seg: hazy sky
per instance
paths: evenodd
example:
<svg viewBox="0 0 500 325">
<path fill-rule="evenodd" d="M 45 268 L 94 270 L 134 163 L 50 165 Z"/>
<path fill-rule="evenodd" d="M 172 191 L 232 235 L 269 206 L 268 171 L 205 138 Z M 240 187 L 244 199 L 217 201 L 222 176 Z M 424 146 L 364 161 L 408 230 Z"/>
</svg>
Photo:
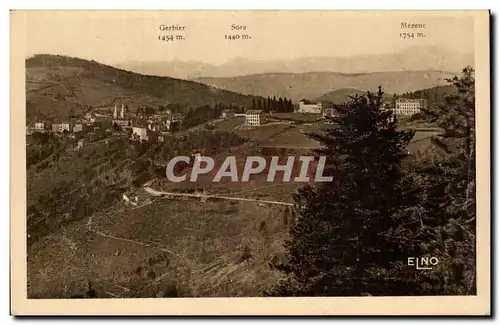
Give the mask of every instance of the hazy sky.
<svg viewBox="0 0 500 325">
<path fill-rule="evenodd" d="M 168 11 L 72 11 L 33 11 L 29 12 L 14 12 L 14 15 L 24 15 L 26 31 L 26 56 L 41 53 L 69 55 L 111 64 L 129 61 L 168 61 L 172 60 L 195 61 L 217 64 L 239 57 L 251 60 L 288 59 L 296 57 L 327 56 L 347 56 L 366 54 L 390 53 L 421 45 L 435 45 L 453 51 L 473 53 L 473 41 L 474 29 L 473 20 L 464 12 L 338 12 L 317 11 L 301 12 L 267 11 L 252 12 L 216 11 L 206 12 Z M 159 35 L 184 35 L 184 41 L 165 42 L 157 39 Z M 160 31 L 161 24 L 186 26 L 184 31 Z M 425 24 L 425 28 L 401 30 L 401 22 Z M 225 35 L 248 34 L 252 39 L 240 40 L 226 40 Z M 403 32 L 415 32 L 415 39 L 403 39 L 399 36 Z M 246 26 L 246 30 L 232 31 L 231 24 Z M 425 38 L 417 37 L 417 32 L 425 33 Z"/>
</svg>

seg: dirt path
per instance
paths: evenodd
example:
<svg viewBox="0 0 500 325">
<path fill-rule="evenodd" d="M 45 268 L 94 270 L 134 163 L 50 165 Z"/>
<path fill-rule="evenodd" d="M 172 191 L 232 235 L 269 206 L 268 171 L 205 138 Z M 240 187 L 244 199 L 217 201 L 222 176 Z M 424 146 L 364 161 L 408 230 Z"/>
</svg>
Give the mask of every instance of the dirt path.
<svg viewBox="0 0 500 325">
<path fill-rule="evenodd" d="M 178 193 L 172 192 L 165 192 L 157 191 L 145 185 L 144 190 L 151 195 L 156 196 L 176 196 L 193 197 L 203 199 L 207 199 L 211 198 L 228 200 L 252 202 L 264 204 L 270 204 L 290 206 L 294 206 L 294 204 L 288 202 L 274 201 L 254 199 L 239 197 L 232 197 L 215 195 L 203 194 Z"/>
</svg>

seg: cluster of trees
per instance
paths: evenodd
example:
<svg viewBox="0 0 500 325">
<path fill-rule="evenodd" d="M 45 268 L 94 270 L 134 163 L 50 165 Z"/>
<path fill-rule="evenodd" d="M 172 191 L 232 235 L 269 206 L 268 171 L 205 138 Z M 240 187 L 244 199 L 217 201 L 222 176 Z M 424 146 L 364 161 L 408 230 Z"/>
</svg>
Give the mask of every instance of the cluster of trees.
<svg viewBox="0 0 500 325">
<path fill-rule="evenodd" d="M 185 117 L 183 125 L 186 129 L 187 128 L 202 124 L 209 121 L 209 120 L 219 118 L 224 110 L 228 110 L 232 111 L 236 113 L 243 113 L 245 110 L 243 106 L 234 105 L 230 103 L 228 104 L 218 103 L 214 105 L 205 105 L 194 107 L 186 107 L 177 111 L 183 113 Z"/>
<path fill-rule="evenodd" d="M 329 157 L 328 171 L 335 180 L 314 187 L 306 186 L 295 195 L 297 221 L 290 229 L 290 239 L 285 243 L 287 262 L 274 261 L 271 266 L 284 273 L 282 280 L 264 294 L 272 296 L 352 296 L 429 295 L 472 295 L 476 293 L 475 260 L 476 235 L 475 188 L 475 111 L 474 70 L 467 66 L 460 76 L 449 80 L 455 91 L 447 96 L 444 104 L 425 111 L 425 116 L 446 131 L 434 142 L 448 153 L 438 157 L 431 151 L 409 161 L 407 147 L 414 134 L 410 131 L 399 130 L 397 122 L 391 111 L 381 110 L 383 92 L 380 87 L 377 94 L 368 93 L 345 104 L 336 105 L 337 114 L 331 118 L 335 125 L 322 134 L 310 134 L 326 147 L 320 153 Z M 440 263 L 429 271 L 422 271 L 408 265 L 408 257 L 436 257 Z"/>
<path fill-rule="evenodd" d="M 294 107 L 291 99 L 283 98 L 279 97 L 277 100 L 275 96 L 271 97 L 267 97 L 266 99 L 262 98 L 252 98 L 252 109 L 262 110 L 265 112 L 270 112 L 285 113 L 294 111 Z"/>
<path fill-rule="evenodd" d="M 186 110 L 183 125 L 186 129 L 187 128 L 202 124 L 212 119 L 219 118 L 223 110 L 222 106 L 201 105 L 203 106 L 194 107 Z"/>
</svg>

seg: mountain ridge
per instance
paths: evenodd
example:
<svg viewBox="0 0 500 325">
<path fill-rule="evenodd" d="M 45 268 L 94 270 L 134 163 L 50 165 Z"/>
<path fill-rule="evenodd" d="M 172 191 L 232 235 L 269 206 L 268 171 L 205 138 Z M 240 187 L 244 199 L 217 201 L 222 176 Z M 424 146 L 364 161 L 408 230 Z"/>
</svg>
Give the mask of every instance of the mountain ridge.
<svg viewBox="0 0 500 325">
<path fill-rule="evenodd" d="M 335 90 L 349 88 L 364 91 L 368 90 L 375 91 L 378 86 L 382 86 L 384 92 L 397 94 L 409 92 L 420 89 L 424 89 L 447 84 L 446 80 L 458 74 L 449 72 L 430 70 L 422 70 L 420 71 L 402 71 L 349 74 L 333 72 L 309 72 L 301 74 L 283 74 L 279 73 L 248 75 L 235 77 L 213 78 L 197 78 L 196 81 L 207 85 L 248 95 L 271 96 L 291 98 L 295 102 L 304 98 L 315 99 Z"/>
<path fill-rule="evenodd" d="M 401 51 L 393 53 L 369 54 L 360 54 L 352 56 L 328 56 L 302 57 L 287 59 L 257 60 L 244 59 L 237 60 L 233 59 L 219 65 L 196 61 L 181 61 L 177 59 L 164 62 L 159 61 L 151 62 L 127 62 L 119 63 L 115 66 L 132 71 L 138 71 L 147 74 L 178 77 L 184 79 L 232 77 L 256 74 L 282 72 L 299 73 L 324 71 L 328 72 L 351 73 L 371 73 L 375 71 L 383 72 L 407 70 L 436 70 L 454 72 L 459 73 L 464 66 L 474 64 L 474 55 L 470 53 L 462 53 L 434 46 L 413 46 Z"/>
<path fill-rule="evenodd" d="M 194 81 L 175 78 L 143 75 L 100 63 L 96 61 L 66 56 L 47 54 L 39 54 L 26 59 L 26 84 L 27 120 L 37 117 L 46 119 L 65 118 L 74 113 L 81 113 L 85 107 L 104 107 L 118 98 L 126 99 L 128 105 L 151 105 L 155 107 L 171 103 L 192 106 L 210 105 L 220 103 L 249 107 L 253 97 L 211 87 Z"/>
</svg>

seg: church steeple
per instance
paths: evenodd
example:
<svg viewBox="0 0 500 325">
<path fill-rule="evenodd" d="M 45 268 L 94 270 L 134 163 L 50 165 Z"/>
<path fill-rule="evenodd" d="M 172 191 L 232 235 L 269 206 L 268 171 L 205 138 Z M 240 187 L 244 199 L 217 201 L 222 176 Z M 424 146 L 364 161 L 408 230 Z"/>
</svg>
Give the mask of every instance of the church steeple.
<svg viewBox="0 0 500 325">
<path fill-rule="evenodd" d="M 120 114 L 120 118 L 122 118 L 122 120 L 125 116 L 124 117 L 125 113 L 124 103 L 122 102 Z"/>
</svg>

